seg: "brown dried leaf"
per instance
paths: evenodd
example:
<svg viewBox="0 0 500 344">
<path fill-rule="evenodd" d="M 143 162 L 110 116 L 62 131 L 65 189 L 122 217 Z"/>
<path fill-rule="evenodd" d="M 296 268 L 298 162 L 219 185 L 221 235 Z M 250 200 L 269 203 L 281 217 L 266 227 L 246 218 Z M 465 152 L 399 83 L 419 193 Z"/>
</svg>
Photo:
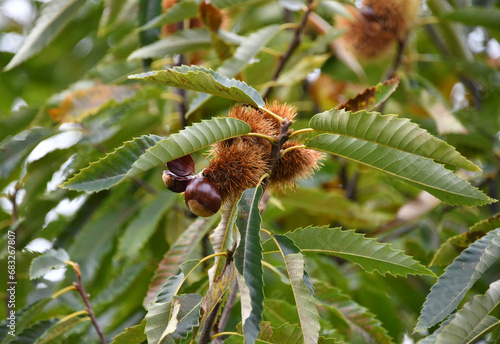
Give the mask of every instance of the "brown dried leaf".
<svg viewBox="0 0 500 344">
<path fill-rule="evenodd" d="M 399 82 L 399 78 L 395 77 L 384 82 L 380 83 L 373 87 L 367 89 L 353 98 L 349 99 L 342 104 L 337 107 L 337 109 L 344 109 L 347 111 L 356 112 L 360 110 L 365 110 L 369 111 L 374 109 L 387 100 L 391 94 L 395 91 L 398 86 Z"/>
</svg>

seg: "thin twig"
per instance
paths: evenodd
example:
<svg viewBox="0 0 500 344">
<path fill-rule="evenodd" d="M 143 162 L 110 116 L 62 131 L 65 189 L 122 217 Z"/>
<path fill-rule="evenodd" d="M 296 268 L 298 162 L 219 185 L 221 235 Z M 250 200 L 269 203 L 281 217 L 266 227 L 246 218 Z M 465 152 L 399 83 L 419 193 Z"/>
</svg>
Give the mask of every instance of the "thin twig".
<svg viewBox="0 0 500 344">
<path fill-rule="evenodd" d="M 279 75 L 283 69 L 286 63 L 289 59 L 297 47 L 300 45 L 301 37 L 307 23 L 307 19 L 312 9 L 313 2 L 312 0 L 308 0 L 308 5 L 301 22 L 299 26 L 295 31 L 295 33 L 292 42 L 289 47 L 287 51 L 283 56 L 278 65 L 271 79 L 271 82 L 276 81 Z M 263 96 L 264 99 L 268 98 L 271 92 L 272 92 L 273 86 L 270 86 L 266 91 Z"/>
<path fill-rule="evenodd" d="M 224 331 L 230 316 L 233 305 L 234 306 L 236 299 L 238 291 L 238 282 L 234 281 L 224 308 L 221 315 L 218 326 L 218 331 L 219 333 Z"/>
<path fill-rule="evenodd" d="M 107 344 L 106 340 L 97 322 L 97 320 L 90 304 L 89 299 L 89 295 L 85 292 L 81 278 L 81 272 L 78 264 L 73 262 L 67 262 L 72 266 L 75 271 L 77 278 L 77 282 L 73 284 L 85 303 L 86 309 L 94 327 L 100 339 L 103 344 Z"/>
</svg>

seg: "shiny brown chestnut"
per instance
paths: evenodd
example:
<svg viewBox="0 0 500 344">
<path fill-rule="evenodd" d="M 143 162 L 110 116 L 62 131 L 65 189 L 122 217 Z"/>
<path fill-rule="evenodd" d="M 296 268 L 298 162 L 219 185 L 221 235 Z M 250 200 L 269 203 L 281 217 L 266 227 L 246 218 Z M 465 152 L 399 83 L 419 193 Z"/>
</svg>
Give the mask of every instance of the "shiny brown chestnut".
<svg viewBox="0 0 500 344">
<path fill-rule="evenodd" d="M 169 190 L 178 193 L 186 192 L 185 191 L 188 184 L 192 179 L 192 178 L 185 177 L 183 176 L 179 176 L 169 171 L 164 170 L 163 173 L 162 177 L 163 181 Z"/>
<path fill-rule="evenodd" d="M 188 207 L 196 216 L 207 217 L 214 215 L 220 208 L 221 204 L 221 199 L 220 194 L 216 186 L 208 179 L 202 176 L 197 176 L 188 183 L 185 193 L 185 202 Z"/>
<path fill-rule="evenodd" d="M 187 176 L 191 175 L 195 173 L 195 165 L 194 161 L 190 155 L 186 155 L 180 158 L 167 162 L 167 166 L 169 170 L 178 176 Z"/>
</svg>

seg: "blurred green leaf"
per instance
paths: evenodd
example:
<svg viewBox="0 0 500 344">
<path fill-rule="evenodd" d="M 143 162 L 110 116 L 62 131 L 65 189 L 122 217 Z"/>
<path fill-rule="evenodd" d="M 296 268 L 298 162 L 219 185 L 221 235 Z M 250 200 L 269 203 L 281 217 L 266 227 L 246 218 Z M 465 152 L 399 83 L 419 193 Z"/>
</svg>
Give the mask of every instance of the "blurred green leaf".
<svg viewBox="0 0 500 344">
<path fill-rule="evenodd" d="M 4 69 L 4 71 L 8 71 L 25 61 L 51 42 L 57 35 L 68 23 L 79 9 L 85 2 L 85 0 L 54 0 L 47 3 L 43 8 L 34 26 L 31 30 L 20 48 L 12 59 Z"/>
<path fill-rule="evenodd" d="M 130 54 L 128 60 L 152 58 L 155 57 L 163 57 L 166 55 L 180 54 L 195 50 L 210 49 L 212 41 L 209 33 L 204 29 L 192 29 L 190 30 L 184 30 L 171 34 L 166 37 L 151 44 L 141 47 Z"/>
<path fill-rule="evenodd" d="M 174 2 L 172 6 L 166 10 L 163 14 L 154 18 L 138 29 L 141 30 L 147 30 L 156 27 L 175 23 L 180 22 L 186 19 L 195 18 L 198 14 L 199 0 L 185 0 L 180 2 Z"/>
<path fill-rule="evenodd" d="M 35 258 L 32 262 L 30 268 L 30 279 L 35 279 L 43 276 L 50 271 L 60 269 L 66 267 L 67 263 L 66 262 L 70 260 L 68 253 L 63 249 L 56 249 L 58 250 L 51 249 L 46 252 L 41 256 Z"/>
<path fill-rule="evenodd" d="M 495 8 L 487 7 L 468 7 L 466 8 L 459 8 L 452 11 L 446 13 L 442 15 L 442 19 L 447 20 L 459 22 L 471 26 L 482 26 L 487 28 L 496 29 L 500 29 L 500 22 L 497 20 L 500 16 L 500 10 Z"/>
<path fill-rule="evenodd" d="M 129 327 L 125 329 L 125 331 L 121 333 L 114 337 L 112 342 L 109 344 L 140 344 L 147 340 L 147 336 L 144 332 L 146 323 L 144 319 L 140 324 Z"/>
<path fill-rule="evenodd" d="M 38 337 L 34 344 L 47 344 L 54 343 L 55 340 L 65 336 L 66 333 L 73 328 L 83 323 L 92 320 L 87 316 L 80 317 L 76 316 L 69 316 L 60 320 L 43 333 L 40 337 Z"/>
</svg>

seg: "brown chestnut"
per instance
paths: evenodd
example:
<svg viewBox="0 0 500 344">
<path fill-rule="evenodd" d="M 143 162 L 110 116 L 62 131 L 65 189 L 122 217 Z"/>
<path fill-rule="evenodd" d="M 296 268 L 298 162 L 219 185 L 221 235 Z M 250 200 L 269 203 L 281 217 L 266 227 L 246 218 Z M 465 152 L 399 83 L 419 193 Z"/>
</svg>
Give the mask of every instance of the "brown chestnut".
<svg viewBox="0 0 500 344">
<path fill-rule="evenodd" d="M 219 191 L 215 185 L 208 179 L 202 176 L 198 176 L 190 181 L 186 187 L 185 196 L 185 202 L 188 207 L 196 216 L 207 217 L 214 215 L 220 208 L 221 204 L 221 199 Z"/>
<path fill-rule="evenodd" d="M 372 7 L 367 5 L 368 6 L 363 6 L 361 9 L 361 13 L 363 17 L 369 21 L 377 21 L 378 18 L 376 13 L 375 12 Z"/>
<path fill-rule="evenodd" d="M 179 176 L 169 171 L 163 171 L 162 179 L 169 190 L 177 193 L 181 193 L 185 191 L 188 184 L 192 179 L 192 178 L 185 177 L 183 176 Z"/>
<path fill-rule="evenodd" d="M 167 162 L 167 166 L 169 170 L 178 176 L 187 176 L 191 175 L 195 173 L 195 165 L 194 161 L 190 155 L 186 155 L 180 158 Z"/>
</svg>

